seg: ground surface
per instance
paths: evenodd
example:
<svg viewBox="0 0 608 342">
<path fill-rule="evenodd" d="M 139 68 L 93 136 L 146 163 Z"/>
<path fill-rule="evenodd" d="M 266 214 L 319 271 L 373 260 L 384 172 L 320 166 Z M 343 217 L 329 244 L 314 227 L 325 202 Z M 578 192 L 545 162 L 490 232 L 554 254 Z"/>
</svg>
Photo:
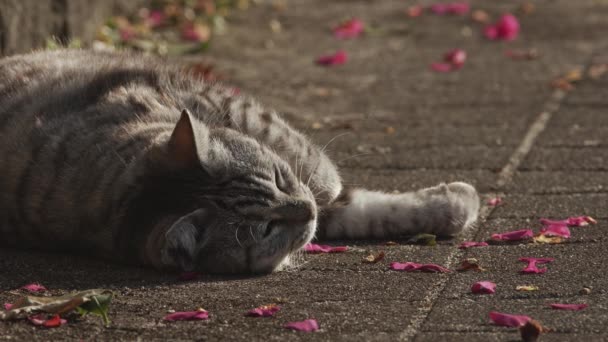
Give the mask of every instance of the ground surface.
<svg viewBox="0 0 608 342">
<path fill-rule="evenodd" d="M 533 14 L 519 16 L 523 30 L 517 40 L 507 44 L 487 41 L 480 36 L 478 26 L 465 17 L 426 16 L 408 20 L 403 13 L 409 1 L 291 1 L 283 12 L 263 4 L 231 17 L 228 35 L 216 40 L 207 58 L 229 77 L 231 83 L 281 111 L 321 145 L 345 132 L 328 147 L 331 155 L 340 162 L 346 182 L 389 191 L 406 191 L 444 181 L 461 180 L 474 183 L 486 198 L 500 193 L 505 203 L 495 209 L 484 205 L 480 224 L 453 240 L 431 247 L 404 245 L 388 247 L 379 242 L 347 243 L 354 248 L 346 254 L 308 255 L 301 269 L 248 279 L 206 278 L 200 281 L 178 282 L 174 276 L 67 256 L 0 250 L 0 302 L 12 301 L 16 296 L 9 291 L 29 282 L 40 282 L 56 293 L 98 287 L 114 289 L 118 295 L 110 311 L 112 325 L 105 329 L 93 316 L 53 330 L 38 329 L 25 322 L 0 323 L 0 340 L 95 339 L 291 340 L 432 341 L 513 341 L 519 338 L 516 330 L 491 325 L 487 313 L 493 310 L 530 315 L 555 331 L 543 337 L 548 341 L 608 341 L 608 274 L 604 256 L 608 243 L 608 139 L 608 78 L 582 80 L 569 94 L 547 86 L 552 78 L 575 67 L 608 62 L 605 36 L 608 31 L 608 1 L 539 1 Z M 573 237 L 567 244 L 494 246 L 463 251 L 455 248 L 461 240 L 485 240 L 493 233 L 528 227 L 539 229 L 538 217 L 560 218 L 585 214 L 597 218 L 598 225 L 573 229 Z M 477 257 L 488 270 L 484 273 L 423 274 L 388 271 L 389 261 L 433 262 L 454 269 L 464 257 Z M 377 26 L 378 32 L 353 41 L 336 41 L 328 28 L 351 14 Z M 444 75 L 429 71 L 428 65 L 452 47 L 465 48 L 470 56 L 462 70 Z M 202 306 L 211 312 L 208 322 L 166 323 L 161 320 L 168 310 L 191 310 Z M 520 275 L 520 256 L 556 258 L 544 275 Z M 348 64 L 333 68 L 320 68 L 311 62 L 318 55 L 343 48 L 351 55 Z M 281 300 L 287 301 L 275 318 L 258 319 L 242 317 L 247 309 Z M 281 329 L 285 322 L 315 317 L 322 329 L 309 335 Z M 533 48 L 542 55 L 533 61 L 513 61 L 502 55 L 506 48 Z M 485 9 L 491 14 L 517 10 L 517 2 L 475 1 L 472 7 Z M 471 295 L 469 285 L 478 280 L 492 280 L 499 285 L 495 295 Z M 579 312 L 550 310 L 546 303 L 589 303 L 589 308 Z M 374 265 L 360 263 L 367 250 L 385 250 L 386 260 Z M 541 290 L 528 293 L 514 291 L 517 285 L 536 284 Z M 273 18 L 281 22 L 283 31 L 274 34 L 268 25 Z M 589 295 L 578 294 L 584 285 L 593 289 Z"/>
</svg>

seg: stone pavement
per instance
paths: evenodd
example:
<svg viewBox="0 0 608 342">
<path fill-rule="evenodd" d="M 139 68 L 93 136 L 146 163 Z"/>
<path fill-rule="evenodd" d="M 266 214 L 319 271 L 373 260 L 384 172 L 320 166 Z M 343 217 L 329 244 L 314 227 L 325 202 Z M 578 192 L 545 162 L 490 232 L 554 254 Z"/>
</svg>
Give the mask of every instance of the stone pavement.
<svg viewBox="0 0 608 342">
<path fill-rule="evenodd" d="M 412 20 L 403 15 L 410 1 L 290 1 L 282 12 L 264 3 L 231 17 L 228 34 L 215 42 L 206 59 L 229 77 L 231 83 L 277 109 L 322 146 L 335 137 L 327 149 L 341 167 L 346 183 L 389 191 L 406 191 L 447 181 L 462 180 L 476 185 L 485 199 L 500 195 L 505 203 L 495 208 L 484 206 L 480 223 L 454 240 L 442 241 L 435 247 L 403 245 L 389 247 L 380 242 L 343 242 L 354 248 L 346 254 L 303 255 L 300 269 L 252 278 L 205 277 L 202 281 L 177 282 L 174 276 L 60 255 L 0 250 L 0 289 L 8 290 L 36 280 L 57 292 L 103 286 L 119 293 L 110 311 L 113 324 L 107 329 L 91 318 L 53 330 L 40 330 L 25 323 L 0 323 L 0 340 L 60 339 L 162 339 L 225 340 L 518 341 L 518 330 L 491 325 L 487 315 L 492 310 L 529 315 L 554 331 L 542 337 L 547 341 L 608 341 L 608 270 L 602 254 L 608 243 L 605 233 L 608 226 L 608 151 L 606 137 L 608 130 L 608 73 L 599 79 L 583 78 L 570 93 L 550 88 L 550 80 L 575 68 L 607 63 L 608 1 L 538 0 L 533 14 L 517 14 L 522 26 L 521 37 L 510 43 L 489 42 L 480 36 L 480 27 L 464 17 L 426 15 Z M 599 220 L 597 225 L 572 229 L 574 235 L 565 245 L 495 245 L 463 251 L 455 248 L 461 240 L 487 240 L 491 234 L 528 227 L 539 230 L 539 217 L 563 218 L 576 215 L 589 215 Z M 476 257 L 488 271 L 484 273 L 404 273 L 388 271 L 388 261 L 432 262 L 454 269 L 464 257 Z M 332 37 L 330 27 L 348 16 L 356 16 L 378 28 L 361 39 L 338 41 Z M 456 46 L 465 49 L 469 56 L 463 69 L 453 73 L 442 74 L 429 71 L 428 65 Z M 211 321 L 167 324 L 160 320 L 168 310 L 191 310 L 202 306 L 211 312 Z M 521 257 L 555 257 L 546 275 L 519 275 Z M 343 48 L 351 58 L 344 66 L 324 68 L 313 65 L 313 58 Z M 283 310 L 273 318 L 257 319 L 242 317 L 246 309 L 283 300 Z M 473 8 L 483 9 L 495 16 L 506 11 L 517 13 L 520 1 L 492 2 L 472 1 Z M 281 329 L 285 322 L 315 317 L 322 329 L 309 335 Z M 506 49 L 537 48 L 541 58 L 529 61 L 513 61 L 503 55 Z M 470 285 L 477 280 L 491 280 L 499 286 L 495 295 L 471 295 Z M 590 307 L 580 312 L 550 310 L 548 303 L 588 303 Z M 367 250 L 387 252 L 385 261 L 372 265 L 360 263 Z M 516 285 L 538 285 L 537 292 L 516 292 Z M 275 18 L 283 25 L 280 33 L 273 33 L 268 23 Z M 8 301 L 14 296 L 3 290 L 0 301 Z M 584 286 L 592 288 L 590 295 L 578 294 Z"/>
</svg>

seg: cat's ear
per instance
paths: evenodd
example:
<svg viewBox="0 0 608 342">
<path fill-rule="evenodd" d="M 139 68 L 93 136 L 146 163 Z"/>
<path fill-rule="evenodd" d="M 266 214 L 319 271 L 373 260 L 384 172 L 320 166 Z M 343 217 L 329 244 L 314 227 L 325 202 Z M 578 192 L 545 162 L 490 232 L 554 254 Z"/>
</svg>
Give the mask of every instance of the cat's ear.
<svg viewBox="0 0 608 342">
<path fill-rule="evenodd" d="M 194 118 L 187 109 L 183 109 L 180 118 L 175 127 L 168 142 L 168 150 L 170 157 L 177 165 L 186 167 L 200 164 L 206 154 L 206 149 L 208 145 L 209 133 L 208 128 L 202 123 Z"/>
<path fill-rule="evenodd" d="M 185 271 L 191 271 L 195 269 L 198 252 L 203 248 L 208 239 L 208 228 L 215 223 L 215 215 L 213 210 L 204 208 L 206 209 L 199 209 L 189 214 L 182 217 L 172 225 L 165 235 L 165 244 L 161 252 L 163 264 L 176 266 Z"/>
</svg>

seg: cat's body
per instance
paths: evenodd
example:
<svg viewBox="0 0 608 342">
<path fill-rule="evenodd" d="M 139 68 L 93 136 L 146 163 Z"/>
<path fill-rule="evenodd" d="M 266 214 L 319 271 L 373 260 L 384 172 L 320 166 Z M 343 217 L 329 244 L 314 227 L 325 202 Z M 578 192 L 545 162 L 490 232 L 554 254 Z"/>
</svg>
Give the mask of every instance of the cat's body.
<svg viewBox="0 0 608 342">
<path fill-rule="evenodd" d="M 190 77 L 182 72 L 138 55 L 113 54 L 82 51 L 56 51 L 12 57 L 0 60 L 0 244 L 58 250 L 80 250 L 92 255 L 134 263 L 217 272 L 265 272 L 273 270 L 316 235 L 323 238 L 387 238 L 424 232 L 452 235 L 476 220 L 479 203 L 475 190 L 465 183 L 454 183 L 405 194 L 386 194 L 361 190 L 343 190 L 337 169 L 319 148 L 310 143 L 307 138 L 287 125 L 275 112 L 266 110 L 250 98 L 234 95 L 231 90 Z"/>
</svg>

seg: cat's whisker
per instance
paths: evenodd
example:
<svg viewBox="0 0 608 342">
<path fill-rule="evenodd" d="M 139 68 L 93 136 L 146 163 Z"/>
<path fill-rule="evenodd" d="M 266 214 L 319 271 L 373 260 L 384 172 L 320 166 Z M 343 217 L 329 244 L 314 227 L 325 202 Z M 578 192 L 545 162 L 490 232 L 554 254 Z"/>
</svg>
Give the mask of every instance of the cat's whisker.
<svg viewBox="0 0 608 342">
<path fill-rule="evenodd" d="M 351 134 L 351 132 L 344 132 L 346 133 L 342 133 L 335 136 L 326 143 L 322 148 L 320 152 L 321 156 L 326 150 L 329 145 L 338 138 L 344 136 L 348 134 Z M 311 172 L 306 183 L 307 188 L 308 187 L 311 179 L 314 174 L 317 170 L 320 165 L 321 161 L 320 157 L 315 166 Z"/>
<path fill-rule="evenodd" d="M 361 153 L 359 154 L 353 155 L 343 159 L 337 161 L 336 164 L 337 164 L 350 159 L 362 156 L 371 155 L 373 154 L 371 153 Z"/>
<path fill-rule="evenodd" d="M 235 235 L 236 241 L 240 248 L 243 248 L 243 246 L 238 237 L 238 231 L 241 225 L 241 224 L 240 222 L 237 226 L 237 228 L 235 230 Z"/>
</svg>

